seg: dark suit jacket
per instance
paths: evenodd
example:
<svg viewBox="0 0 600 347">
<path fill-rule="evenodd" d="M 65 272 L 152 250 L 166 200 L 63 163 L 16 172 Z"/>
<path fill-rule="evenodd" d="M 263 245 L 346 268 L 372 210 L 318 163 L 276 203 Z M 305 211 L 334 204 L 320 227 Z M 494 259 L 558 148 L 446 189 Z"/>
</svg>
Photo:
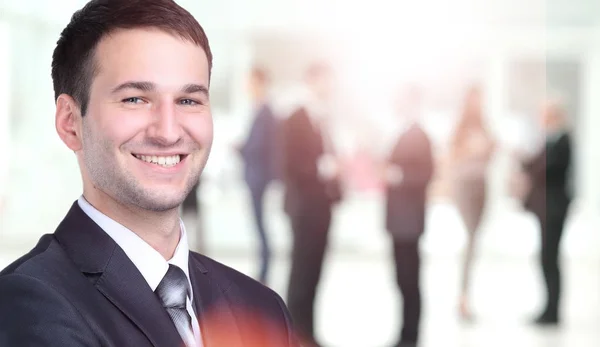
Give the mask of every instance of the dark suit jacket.
<svg viewBox="0 0 600 347">
<path fill-rule="evenodd" d="M 427 189 L 433 174 L 434 166 L 431 145 L 427 135 L 419 126 L 413 125 L 398 140 L 388 161 L 392 165 L 398 165 L 402 170 L 404 175 L 401 184 L 394 186 L 388 186 L 386 190 L 387 195 L 386 212 L 386 228 L 396 239 L 407 241 L 417 241 L 424 229 Z"/>
<path fill-rule="evenodd" d="M 324 140 L 320 130 L 314 126 L 304 108 L 299 108 L 285 122 L 283 126 L 283 145 L 284 149 L 283 168 L 285 187 L 285 196 L 284 200 L 285 210 L 291 216 L 297 215 L 302 210 L 308 206 L 316 208 L 330 208 L 333 202 L 327 191 L 329 184 L 337 184 L 333 182 L 325 182 L 318 174 L 318 160 L 324 153 Z"/>
<path fill-rule="evenodd" d="M 245 166 L 245 179 L 250 188 L 256 190 L 264 189 L 270 181 L 277 178 L 279 174 L 279 167 L 278 163 L 280 147 L 278 145 L 278 121 L 274 116 L 269 106 L 263 105 L 259 110 L 255 117 L 248 137 L 241 151 Z"/>
<path fill-rule="evenodd" d="M 55 233 L 43 236 L 33 250 L 0 272 L 0 346 L 27 347 L 31 346 L 58 347 L 82 346 L 139 347 L 180 347 L 183 343 L 167 313 L 141 274 L 119 246 L 84 213 L 75 202 Z M 190 277 L 194 293 L 194 307 L 200 323 L 202 336 L 206 347 L 238 346 L 294 346 L 290 320 L 286 307 L 278 295 L 250 278 L 207 257 L 191 252 L 189 260 Z"/>
<path fill-rule="evenodd" d="M 568 207 L 570 201 L 570 197 L 567 191 L 568 179 L 568 171 L 571 160 L 571 147 L 569 134 L 565 132 L 558 137 L 554 142 L 547 142 L 546 147 L 536 156 L 531 160 L 524 164 L 524 169 L 531 179 L 532 185 L 529 193 L 525 200 L 525 208 L 540 216 L 545 217 L 547 212 L 551 213 L 560 212 Z"/>
</svg>

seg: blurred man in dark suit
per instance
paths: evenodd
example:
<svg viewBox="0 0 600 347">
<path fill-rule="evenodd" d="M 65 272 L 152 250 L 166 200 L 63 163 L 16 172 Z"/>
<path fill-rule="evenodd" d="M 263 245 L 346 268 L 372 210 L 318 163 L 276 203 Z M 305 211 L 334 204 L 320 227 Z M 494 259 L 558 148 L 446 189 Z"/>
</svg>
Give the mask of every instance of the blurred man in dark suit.
<svg viewBox="0 0 600 347">
<path fill-rule="evenodd" d="M 270 182 L 278 177 L 280 147 L 278 143 L 278 134 L 279 126 L 267 99 L 269 77 L 264 69 L 255 67 L 251 74 L 248 88 L 251 96 L 254 108 L 253 120 L 249 135 L 240 150 L 245 166 L 244 177 L 252 198 L 253 213 L 260 242 L 260 248 L 261 266 L 258 278 L 261 283 L 266 284 L 271 253 L 268 240 L 268 234 L 264 219 L 264 197 Z"/>
<path fill-rule="evenodd" d="M 428 186 L 433 175 L 434 167 L 431 142 L 419 123 L 422 115 L 422 95 L 418 88 L 412 85 L 407 92 L 402 94 L 396 111 L 399 117 L 400 127 L 396 142 L 385 166 L 384 176 L 387 184 L 386 193 L 386 228 L 392 238 L 394 260 L 396 268 L 396 278 L 403 300 L 403 326 L 396 346 L 413 347 L 417 345 L 418 340 L 421 310 L 419 239 L 425 230 L 425 222 Z"/>
<path fill-rule="evenodd" d="M 333 204 L 342 198 L 339 183 L 339 167 L 326 124 L 330 116 L 328 106 L 331 94 L 331 70 L 327 65 L 315 64 L 308 69 L 306 79 L 312 97 L 303 106 L 299 108 L 285 121 L 283 129 L 283 142 L 284 154 L 283 171 L 285 183 L 285 210 L 290 219 L 293 234 L 292 261 L 288 290 L 288 306 L 299 335 L 304 346 L 318 346 L 314 333 L 314 302 L 327 246 Z"/>
<path fill-rule="evenodd" d="M 534 157 L 527 161 L 523 165 L 528 192 L 525 199 L 525 208 L 533 213 L 539 221 L 541 234 L 541 262 L 546 287 L 547 299 L 544 309 L 535 322 L 540 325 L 557 324 L 559 320 L 559 307 L 561 287 L 561 282 L 559 264 L 559 251 L 566 217 L 571 200 L 569 188 L 569 170 L 571 162 L 571 138 L 567 126 L 567 119 L 563 106 L 559 101 L 551 100 L 546 103 L 542 109 L 541 120 L 546 132 L 546 139 L 545 146 Z"/>
</svg>

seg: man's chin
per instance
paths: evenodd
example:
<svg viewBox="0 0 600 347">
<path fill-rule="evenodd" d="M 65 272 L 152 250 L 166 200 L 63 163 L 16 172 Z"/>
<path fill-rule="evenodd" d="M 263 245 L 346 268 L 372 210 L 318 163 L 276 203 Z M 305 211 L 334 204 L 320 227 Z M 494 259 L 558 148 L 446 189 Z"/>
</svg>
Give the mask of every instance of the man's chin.
<svg viewBox="0 0 600 347">
<path fill-rule="evenodd" d="M 138 199 L 136 199 L 135 203 L 139 208 L 150 211 L 157 212 L 167 212 L 176 209 L 178 209 L 185 199 L 185 195 L 181 193 L 175 194 L 171 191 L 170 193 L 158 194 L 155 192 L 150 194 L 146 194 Z"/>
<path fill-rule="evenodd" d="M 182 202 L 178 201 L 146 201 L 139 204 L 138 203 L 138 207 L 142 209 L 154 212 L 167 212 L 175 210 L 180 207 Z"/>
<path fill-rule="evenodd" d="M 188 194 L 192 192 L 194 186 L 191 181 L 194 181 L 187 178 L 183 180 L 172 180 L 166 181 L 156 180 L 140 179 L 135 183 L 130 185 L 135 189 L 129 191 L 129 201 L 133 203 L 142 209 L 157 212 L 164 212 L 179 208 L 182 205 Z"/>
</svg>

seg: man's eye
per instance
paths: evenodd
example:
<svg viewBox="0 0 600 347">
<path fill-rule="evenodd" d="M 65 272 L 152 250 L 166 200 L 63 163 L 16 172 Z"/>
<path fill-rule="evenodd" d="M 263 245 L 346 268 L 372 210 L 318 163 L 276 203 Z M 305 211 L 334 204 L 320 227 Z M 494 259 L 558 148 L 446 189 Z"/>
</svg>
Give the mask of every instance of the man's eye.
<svg viewBox="0 0 600 347">
<path fill-rule="evenodd" d="M 131 97 L 129 98 L 123 99 L 122 102 L 132 104 L 138 104 L 143 102 L 143 100 L 141 98 L 137 97 Z"/>
<path fill-rule="evenodd" d="M 181 101 L 180 99 L 180 104 L 185 105 L 192 106 L 201 104 L 201 103 L 191 99 L 182 99 Z"/>
</svg>

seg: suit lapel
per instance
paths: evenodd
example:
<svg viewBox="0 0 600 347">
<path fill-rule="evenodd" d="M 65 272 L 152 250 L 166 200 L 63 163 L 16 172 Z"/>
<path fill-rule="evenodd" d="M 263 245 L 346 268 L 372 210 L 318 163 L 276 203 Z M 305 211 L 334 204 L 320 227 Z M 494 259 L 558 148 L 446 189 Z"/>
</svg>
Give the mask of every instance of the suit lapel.
<svg viewBox="0 0 600 347">
<path fill-rule="evenodd" d="M 402 128 L 395 145 L 393 151 L 392 155 L 393 161 L 396 164 L 401 164 L 405 149 L 405 144 L 407 141 L 409 137 L 409 133 L 412 129 L 409 127 L 405 127 L 407 128 Z M 413 148 L 410 149 L 413 150 Z"/>
<path fill-rule="evenodd" d="M 307 142 L 309 144 L 316 155 L 319 156 L 323 153 L 323 139 L 321 130 L 322 130 L 316 120 L 312 119 L 307 110 L 303 108 L 303 111 L 300 115 L 299 121 L 303 128 L 305 129 Z"/>
<path fill-rule="evenodd" d="M 73 261 L 85 275 L 94 274 L 99 276 L 94 285 L 105 297 L 125 315 L 143 332 L 154 346 L 183 346 L 182 341 L 167 313 L 141 274 L 119 246 L 96 224 L 81 210 L 76 201 L 67 215 L 55 233 L 56 238 Z"/>
<path fill-rule="evenodd" d="M 97 289 L 137 325 L 155 346 L 184 346 L 182 341 L 166 311 L 141 274 L 121 249 L 116 247 L 105 271 L 96 284 Z"/>
<path fill-rule="evenodd" d="M 190 252 L 189 263 L 190 280 L 192 284 L 194 295 L 194 306 L 200 327 L 204 347 L 216 347 L 225 346 L 232 347 L 243 346 L 240 331 L 236 321 L 235 315 L 224 293 L 224 289 L 220 286 L 206 269 L 200 260 L 194 254 Z"/>
</svg>

